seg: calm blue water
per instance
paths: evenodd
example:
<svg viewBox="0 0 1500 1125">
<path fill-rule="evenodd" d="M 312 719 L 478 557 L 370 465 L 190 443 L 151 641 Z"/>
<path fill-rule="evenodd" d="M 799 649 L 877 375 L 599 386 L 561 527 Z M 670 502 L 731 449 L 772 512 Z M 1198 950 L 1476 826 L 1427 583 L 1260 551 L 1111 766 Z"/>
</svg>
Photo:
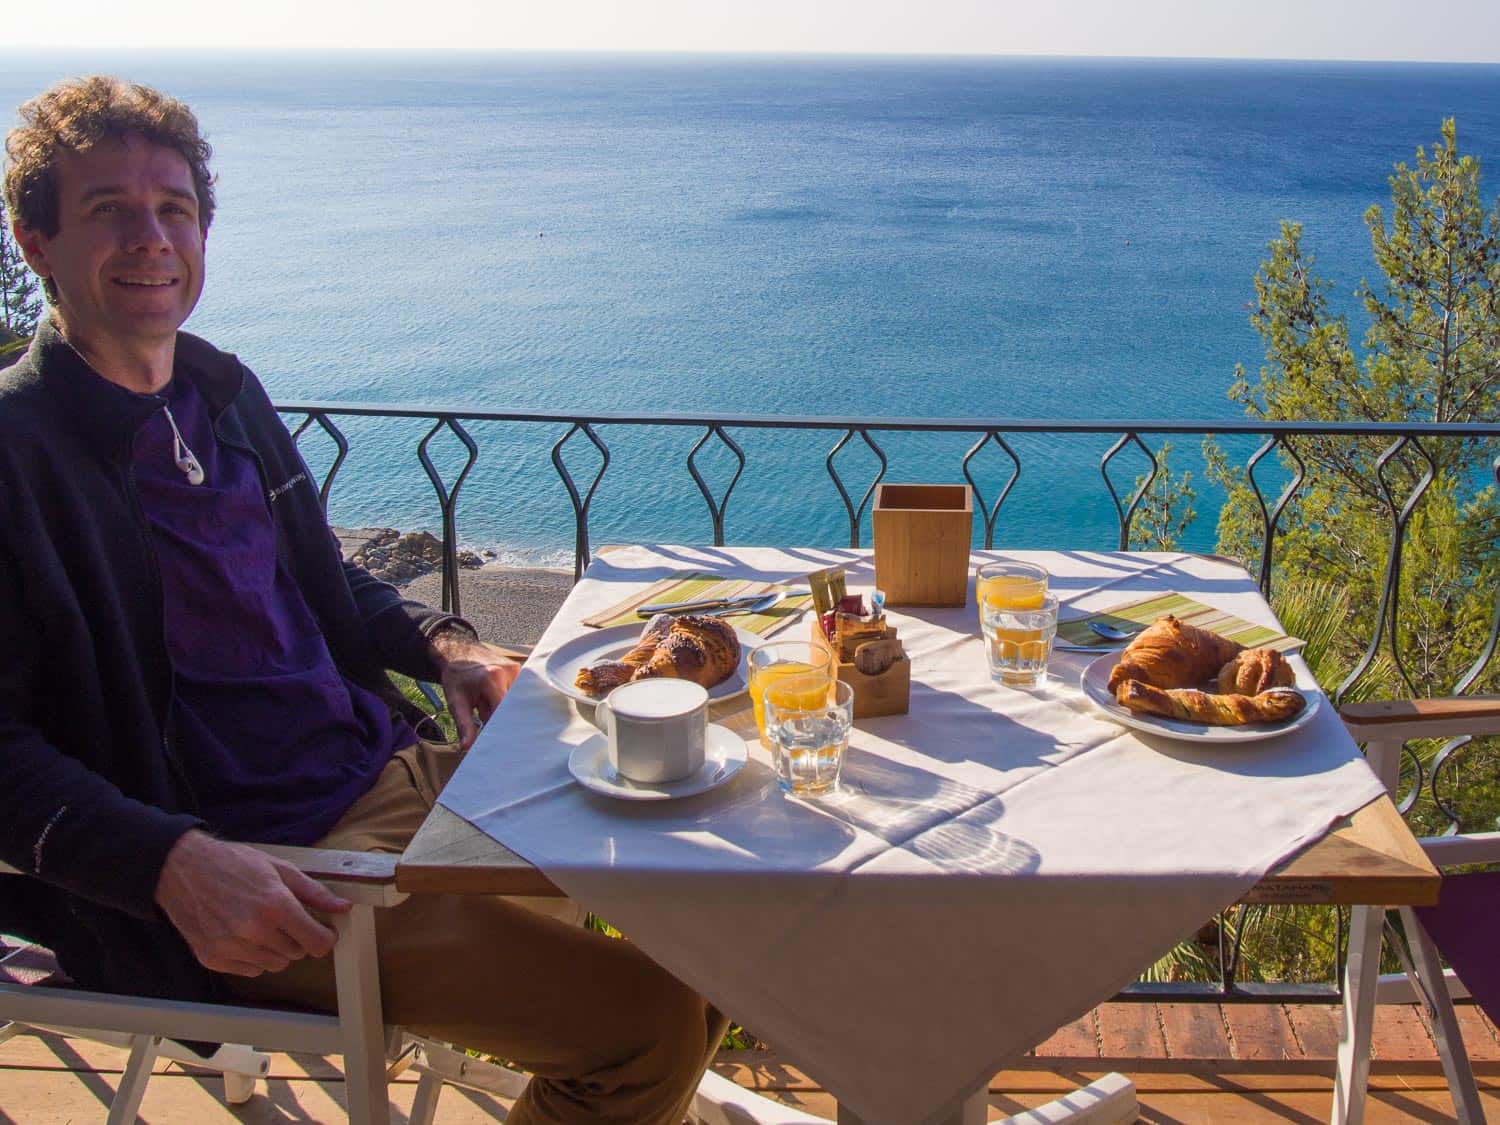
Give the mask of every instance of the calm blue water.
<svg viewBox="0 0 1500 1125">
<path fill-rule="evenodd" d="M 104 69 L 162 86 L 193 104 L 216 150 L 220 208 L 209 242 L 209 288 L 188 327 L 246 358 L 278 398 L 354 399 L 524 409 L 1043 418 L 1237 417 L 1225 394 L 1236 363 L 1258 368 L 1262 349 L 1246 318 L 1254 273 L 1282 218 L 1294 218 L 1352 314 L 1352 285 L 1373 270 L 1362 212 L 1387 197 L 1386 177 L 1455 114 L 1462 146 L 1494 166 L 1500 159 L 1500 67 L 1242 62 L 652 57 L 521 54 L 68 55 L 0 53 L 0 102 L 10 107 L 62 75 Z M 462 493 L 463 538 L 535 559 L 560 557 L 571 542 L 571 509 L 547 457 L 553 435 L 478 424 L 484 456 Z M 822 462 L 837 435 L 739 435 L 752 460 L 728 510 L 732 541 L 843 543 L 848 527 Z M 710 519 L 682 464 L 696 432 L 605 429 L 615 457 L 595 502 L 594 541 L 707 539 Z M 1001 545 L 1112 545 L 1115 515 L 1096 468 L 1105 440 L 1017 439 L 1027 467 L 1001 518 Z M 437 527 L 437 508 L 413 453 L 420 426 L 350 423 L 356 446 L 332 500 L 335 521 Z M 966 438 L 884 439 L 894 480 L 957 480 Z M 1205 492 L 1192 545 L 1211 544 L 1213 498 Z M 841 460 L 853 480 L 868 481 L 873 458 Z M 1196 461 L 1196 439 L 1179 443 L 1178 468 Z M 993 492 L 1005 466 L 996 458 L 982 476 Z"/>
</svg>

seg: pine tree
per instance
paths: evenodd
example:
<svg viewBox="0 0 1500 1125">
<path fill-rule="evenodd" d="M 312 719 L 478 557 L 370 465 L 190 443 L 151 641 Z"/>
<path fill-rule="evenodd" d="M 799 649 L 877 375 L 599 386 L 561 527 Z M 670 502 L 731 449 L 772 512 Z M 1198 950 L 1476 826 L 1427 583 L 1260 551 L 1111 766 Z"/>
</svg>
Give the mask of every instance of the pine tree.
<svg viewBox="0 0 1500 1125">
<path fill-rule="evenodd" d="M 1480 197 L 1480 162 L 1458 152 L 1455 123 L 1448 119 L 1430 155 L 1419 147 L 1414 168 L 1398 163 L 1392 176 L 1390 219 L 1378 204 L 1364 214 L 1380 276 L 1354 290 L 1369 319 L 1362 358 L 1351 344 L 1349 323 L 1329 307 L 1330 282 L 1318 277 L 1299 224 L 1285 223 L 1255 281 L 1257 301 L 1250 319 L 1264 341 L 1266 362 L 1254 380 L 1240 367 L 1229 393 L 1255 419 L 1490 423 L 1500 416 L 1500 202 L 1488 213 Z M 1401 630 L 1392 643 L 1409 690 L 1431 695 L 1448 692 L 1483 645 L 1500 582 L 1500 506 L 1486 468 L 1494 453 L 1490 442 L 1435 439 L 1421 443 L 1432 460 L 1433 479 L 1407 528 L 1399 593 Z M 1308 476 L 1283 519 L 1275 547 L 1273 593 L 1325 581 L 1349 592 L 1353 612 L 1343 654 L 1346 671 L 1375 631 L 1392 522 L 1375 461 L 1392 442 L 1382 438 L 1305 437 L 1292 440 Z M 1229 491 L 1219 524 L 1220 551 L 1253 561 L 1259 555 L 1259 507 L 1241 475 L 1232 472 L 1221 450 L 1208 441 L 1209 474 Z M 1398 505 L 1414 491 L 1428 464 L 1408 450 L 1385 468 Z"/>
<path fill-rule="evenodd" d="M 14 241 L 3 208 L 0 204 L 0 346 L 17 338 L 25 339 L 33 333 L 42 309 L 39 283 L 26 264 L 19 247 Z"/>
</svg>

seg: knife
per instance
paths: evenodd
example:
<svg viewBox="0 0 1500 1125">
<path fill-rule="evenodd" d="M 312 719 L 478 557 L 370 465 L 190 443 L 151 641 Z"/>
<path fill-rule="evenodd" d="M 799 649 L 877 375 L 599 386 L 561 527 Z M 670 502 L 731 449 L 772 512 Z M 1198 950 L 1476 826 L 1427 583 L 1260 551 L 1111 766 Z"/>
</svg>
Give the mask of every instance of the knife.
<svg viewBox="0 0 1500 1125">
<path fill-rule="evenodd" d="M 662 603 L 640 606 L 636 611 L 638 615 L 648 616 L 663 612 L 672 613 L 703 609 L 713 609 L 757 602 L 773 591 L 764 590 L 756 593 L 740 595 L 730 597 L 694 600 L 676 603 Z"/>
</svg>

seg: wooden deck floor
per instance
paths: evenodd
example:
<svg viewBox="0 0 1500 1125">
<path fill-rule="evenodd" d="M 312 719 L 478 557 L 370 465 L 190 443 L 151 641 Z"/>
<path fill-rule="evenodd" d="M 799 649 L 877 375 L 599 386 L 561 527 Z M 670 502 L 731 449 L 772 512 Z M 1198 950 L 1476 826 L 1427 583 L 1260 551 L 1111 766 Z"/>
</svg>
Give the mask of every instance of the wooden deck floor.
<svg viewBox="0 0 1500 1125">
<path fill-rule="evenodd" d="M 1311 1125 L 1328 1119 L 1337 1010 L 1319 1007 L 1172 1005 L 1112 1003 L 1060 1030 L 991 1083 L 992 1119 L 1035 1105 L 1113 1069 L 1134 1079 L 1146 1122 L 1293 1122 Z M 152 1125 L 213 1125 L 237 1121 L 258 1125 L 343 1121 L 341 1075 L 334 1062 L 320 1057 L 276 1055 L 271 1076 L 244 1107 L 225 1107 L 218 1080 L 163 1063 L 148 1088 L 140 1119 Z M 124 1051 L 79 1040 L 27 1035 L 0 1045 L 0 1125 L 78 1125 L 101 1120 L 124 1061 Z M 1453 1121 L 1451 1105 L 1428 1033 L 1414 1008 L 1381 1007 L 1377 1021 L 1369 1122 Z M 833 1100 L 800 1070 L 771 1051 L 723 1052 L 715 1065 L 728 1078 L 814 1113 L 832 1117 Z M 1500 1121 L 1500 1040 L 1493 1025 L 1470 1005 L 1460 1005 L 1460 1018 L 1488 1112 Z M 443 1095 L 437 1119 L 444 1125 L 468 1125 L 492 1120 L 505 1101 L 450 1087 Z M 404 1077 L 393 1085 L 394 1120 L 404 1120 L 415 1091 L 415 1081 Z"/>
</svg>

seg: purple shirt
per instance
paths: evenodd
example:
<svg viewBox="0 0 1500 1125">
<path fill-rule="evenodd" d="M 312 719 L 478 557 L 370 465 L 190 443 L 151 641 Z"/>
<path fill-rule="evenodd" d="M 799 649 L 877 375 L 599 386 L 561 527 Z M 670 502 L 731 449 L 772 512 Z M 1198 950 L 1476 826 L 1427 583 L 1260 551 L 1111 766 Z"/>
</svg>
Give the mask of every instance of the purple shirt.
<svg viewBox="0 0 1500 1125">
<path fill-rule="evenodd" d="M 153 415 L 135 436 L 132 471 L 152 534 L 162 580 L 166 645 L 175 673 L 173 742 L 199 802 L 198 813 L 218 835 L 241 841 L 308 845 L 322 837 L 375 779 L 396 750 L 415 741 L 415 735 L 378 697 L 344 678 L 335 666 L 321 632 L 297 586 L 277 557 L 274 528 L 262 484 L 251 454 L 217 443 L 205 405 L 187 376 L 175 377 L 163 395 L 186 444 L 203 468 L 204 482 L 194 486 L 177 466 L 173 432 L 164 411 Z"/>
</svg>

